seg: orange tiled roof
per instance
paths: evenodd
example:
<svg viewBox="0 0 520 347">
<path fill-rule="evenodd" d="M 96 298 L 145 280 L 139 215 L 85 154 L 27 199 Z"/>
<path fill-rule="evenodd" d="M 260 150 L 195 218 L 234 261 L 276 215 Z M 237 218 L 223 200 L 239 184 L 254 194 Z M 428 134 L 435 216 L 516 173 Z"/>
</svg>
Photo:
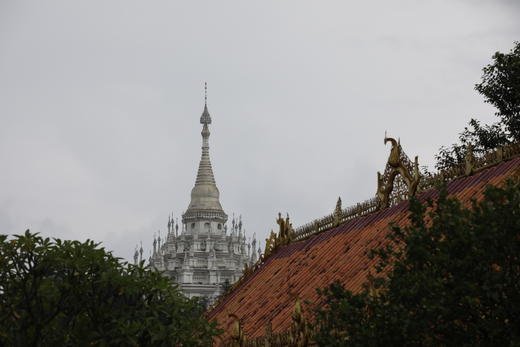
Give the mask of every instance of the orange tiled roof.
<svg viewBox="0 0 520 347">
<path fill-rule="evenodd" d="M 378 246 L 385 241 L 389 223 L 393 222 L 402 227 L 409 223 L 408 200 L 392 207 L 350 220 L 336 227 L 299 242 L 294 242 L 279 249 L 267 259 L 264 264 L 249 276 L 221 302 L 208 313 L 209 319 L 217 319 L 220 327 L 228 330 L 234 319 L 230 314 L 237 316 L 242 322 L 244 331 L 250 339 L 262 336 L 268 323 L 272 323 L 273 334 L 289 330 L 296 296 L 305 301 L 316 303 L 318 299 L 316 288 L 324 288 L 337 279 L 349 290 L 360 291 L 375 261 L 367 258 L 366 251 Z M 463 201 L 469 202 L 473 198 L 480 199 L 487 184 L 498 185 L 514 174 L 520 165 L 520 158 L 518 157 L 483 170 L 472 176 L 455 179 L 447 185 L 448 193 Z M 435 190 L 430 190 L 419 195 L 419 199 L 434 198 L 439 193 Z"/>
</svg>

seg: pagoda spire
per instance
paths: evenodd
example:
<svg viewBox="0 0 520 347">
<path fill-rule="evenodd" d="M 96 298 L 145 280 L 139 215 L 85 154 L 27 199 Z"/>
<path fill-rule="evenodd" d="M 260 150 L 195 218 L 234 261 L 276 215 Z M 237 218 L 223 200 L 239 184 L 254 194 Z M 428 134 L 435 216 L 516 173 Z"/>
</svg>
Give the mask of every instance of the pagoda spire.
<svg viewBox="0 0 520 347">
<path fill-rule="evenodd" d="M 227 221 L 227 216 L 223 210 L 219 200 L 219 193 L 213 173 L 209 152 L 209 139 L 210 135 L 209 126 L 212 122 L 208 109 L 207 102 L 207 83 L 205 83 L 204 108 L 203 112 L 200 118 L 200 122 L 202 125 L 202 151 L 197 174 L 195 184 L 191 192 L 191 200 L 187 210 L 183 216 L 183 222 L 199 218 L 201 212 L 207 213 L 209 212 L 216 213 L 223 222 Z"/>
<path fill-rule="evenodd" d="M 202 153 L 195 185 L 196 184 L 215 184 L 215 181 L 209 154 L 209 139 L 210 133 L 208 125 L 211 124 L 211 118 L 208 110 L 207 103 L 207 83 L 205 83 L 205 103 L 203 112 L 200 118 L 200 123 L 204 125 L 201 133 L 203 141 L 202 146 Z"/>
</svg>

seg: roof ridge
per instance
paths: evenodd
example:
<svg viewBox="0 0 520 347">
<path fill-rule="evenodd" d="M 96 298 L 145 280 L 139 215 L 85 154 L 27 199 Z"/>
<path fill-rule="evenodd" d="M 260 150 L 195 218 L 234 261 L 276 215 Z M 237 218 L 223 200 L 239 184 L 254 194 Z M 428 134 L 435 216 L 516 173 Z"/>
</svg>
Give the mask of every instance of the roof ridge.
<svg viewBox="0 0 520 347">
<path fill-rule="evenodd" d="M 280 233 L 277 235 L 271 232 L 270 239 L 274 237 L 273 242 L 277 243 L 277 246 L 262 254 L 254 265 L 245 269 L 241 278 L 230 287 L 206 312 L 207 316 L 218 313 L 225 303 L 232 298 L 232 294 L 244 285 L 265 265 L 284 247 L 296 242 L 304 241 L 310 237 L 335 228 L 349 221 L 380 211 L 389 209 L 408 199 L 397 200 L 393 199 L 388 207 L 382 207 L 377 195 L 372 198 L 340 210 L 341 214 L 338 222 L 338 210 L 332 213 L 296 228 L 280 240 L 282 232 L 282 225 L 280 225 Z M 469 149 L 464 163 L 455 166 L 449 169 L 440 171 L 423 179 L 415 193 L 424 193 L 430 190 L 440 183 L 447 183 L 463 177 L 471 176 L 493 166 L 520 156 L 520 141 L 490 151 L 478 157 Z"/>
<path fill-rule="evenodd" d="M 487 168 L 512 159 L 520 154 L 520 141 L 509 145 L 500 147 L 478 156 L 471 151 L 471 156 L 467 156 L 465 162 L 434 174 L 426 177 L 422 174 L 422 180 L 418 188 L 417 193 L 422 193 L 429 190 L 439 184 L 449 182 L 461 177 L 470 176 Z M 334 223 L 335 212 L 297 227 L 294 231 L 295 235 L 294 241 L 304 240 L 310 236 L 330 229 L 334 227 Z M 340 219 L 341 224 L 347 221 L 370 213 L 378 210 L 378 197 L 376 196 L 362 202 L 347 207 L 341 210 L 342 215 Z M 392 201 L 388 207 L 390 207 L 406 199 L 396 201 Z"/>
</svg>

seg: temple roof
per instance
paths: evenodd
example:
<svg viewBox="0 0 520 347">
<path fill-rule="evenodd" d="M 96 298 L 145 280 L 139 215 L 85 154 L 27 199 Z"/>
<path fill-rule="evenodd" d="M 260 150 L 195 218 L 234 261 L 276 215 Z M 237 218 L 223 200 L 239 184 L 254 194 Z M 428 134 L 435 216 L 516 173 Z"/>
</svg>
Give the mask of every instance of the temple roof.
<svg viewBox="0 0 520 347">
<path fill-rule="evenodd" d="M 328 229 L 278 247 L 272 254 L 264 259 L 221 301 L 208 313 L 208 319 L 217 319 L 220 327 L 226 330 L 224 338 L 229 336 L 231 326 L 237 317 L 240 321 L 243 331 L 249 339 L 265 335 L 266 327 L 272 324 L 272 334 L 284 332 L 291 328 L 291 318 L 297 297 L 302 303 L 309 302 L 316 305 L 320 299 L 315 289 L 325 287 L 336 281 L 340 281 L 346 288 L 355 292 L 360 291 L 376 261 L 367 257 L 367 251 L 385 244 L 390 222 L 402 227 L 409 224 L 409 201 L 405 200 L 384 208 L 380 208 L 341 222 Z M 518 175 L 520 165 L 519 148 L 518 144 L 511 155 L 505 160 L 501 151 L 499 158 L 492 164 L 487 164 L 476 171 L 468 170 L 466 174 L 450 180 L 447 184 L 447 190 L 449 194 L 468 204 L 472 198 L 482 199 L 486 184 L 499 185 L 513 175 Z M 438 190 L 430 188 L 417 194 L 419 200 L 438 197 Z M 309 308 L 303 303 L 304 310 Z"/>
</svg>

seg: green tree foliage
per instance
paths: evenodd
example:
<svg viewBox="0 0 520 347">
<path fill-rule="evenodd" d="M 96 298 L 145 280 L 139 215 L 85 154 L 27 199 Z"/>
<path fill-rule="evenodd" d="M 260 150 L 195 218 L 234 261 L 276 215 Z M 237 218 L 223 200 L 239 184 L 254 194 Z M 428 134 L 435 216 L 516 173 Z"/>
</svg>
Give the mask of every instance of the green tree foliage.
<svg viewBox="0 0 520 347">
<path fill-rule="evenodd" d="M 482 125 L 478 120 L 472 119 L 463 132 L 459 134 L 459 143 L 448 147 L 441 147 L 437 157 L 436 169 L 444 169 L 463 162 L 467 145 L 471 145 L 475 153 L 482 153 L 511 142 L 520 141 L 520 42 L 516 42 L 511 52 L 506 54 L 498 52 L 493 55 L 493 63 L 483 68 L 482 82 L 476 85 L 475 89 L 484 96 L 486 102 L 497 108 L 496 116 L 500 118 L 498 122 L 491 125 Z"/>
<path fill-rule="evenodd" d="M 509 54 L 505 54 L 498 52 L 493 56 L 494 63 L 485 67 L 481 83 L 476 85 L 475 89 L 485 97 L 485 101 L 491 104 L 497 108 L 496 114 L 500 119 L 505 128 L 507 135 L 516 141 L 520 140 L 520 42 L 516 42 L 514 47 Z"/>
<path fill-rule="evenodd" d="M 104 346 L 113 345 L 136 346 L 196 346 L 211 345 L 213 337 L 219 334 L 214 323 L 210 324 L 202 317 L 202 307 L 195 301 L 185 298 L 166 277 L 142 264 L 135 266 L 121 261 L 92 241 L 82 242 L 43 238 L 28 231 L 23 235 L 17 235 L 12 238 L 0 234 L 0 345 L 19 346 L 80 346 L 85 345 Z"/>
<path fill-rule="evenodd" d="M 370 253 L 378 260 L 375 274 L 360 293 L 354 294 L 336 283 L 323 290 L 319 290 L 324 300 L 324 308 L 317 309 L 315 317 L 318 330 L 315 341 L 322 346 L 519 346 L 520 341 L 520 187 L 518 183 L 509 182 L 504 188 L 488 187 L 483 200 L 467 208 L 454 198 L 448 198 L 446 192 L 442 192 L 436 202 L 429 201 L 423 204 L 414 199 L 410 204 L 410 226 L 405 228 L 391 227 L 388 245 Z"/>
</svg>

